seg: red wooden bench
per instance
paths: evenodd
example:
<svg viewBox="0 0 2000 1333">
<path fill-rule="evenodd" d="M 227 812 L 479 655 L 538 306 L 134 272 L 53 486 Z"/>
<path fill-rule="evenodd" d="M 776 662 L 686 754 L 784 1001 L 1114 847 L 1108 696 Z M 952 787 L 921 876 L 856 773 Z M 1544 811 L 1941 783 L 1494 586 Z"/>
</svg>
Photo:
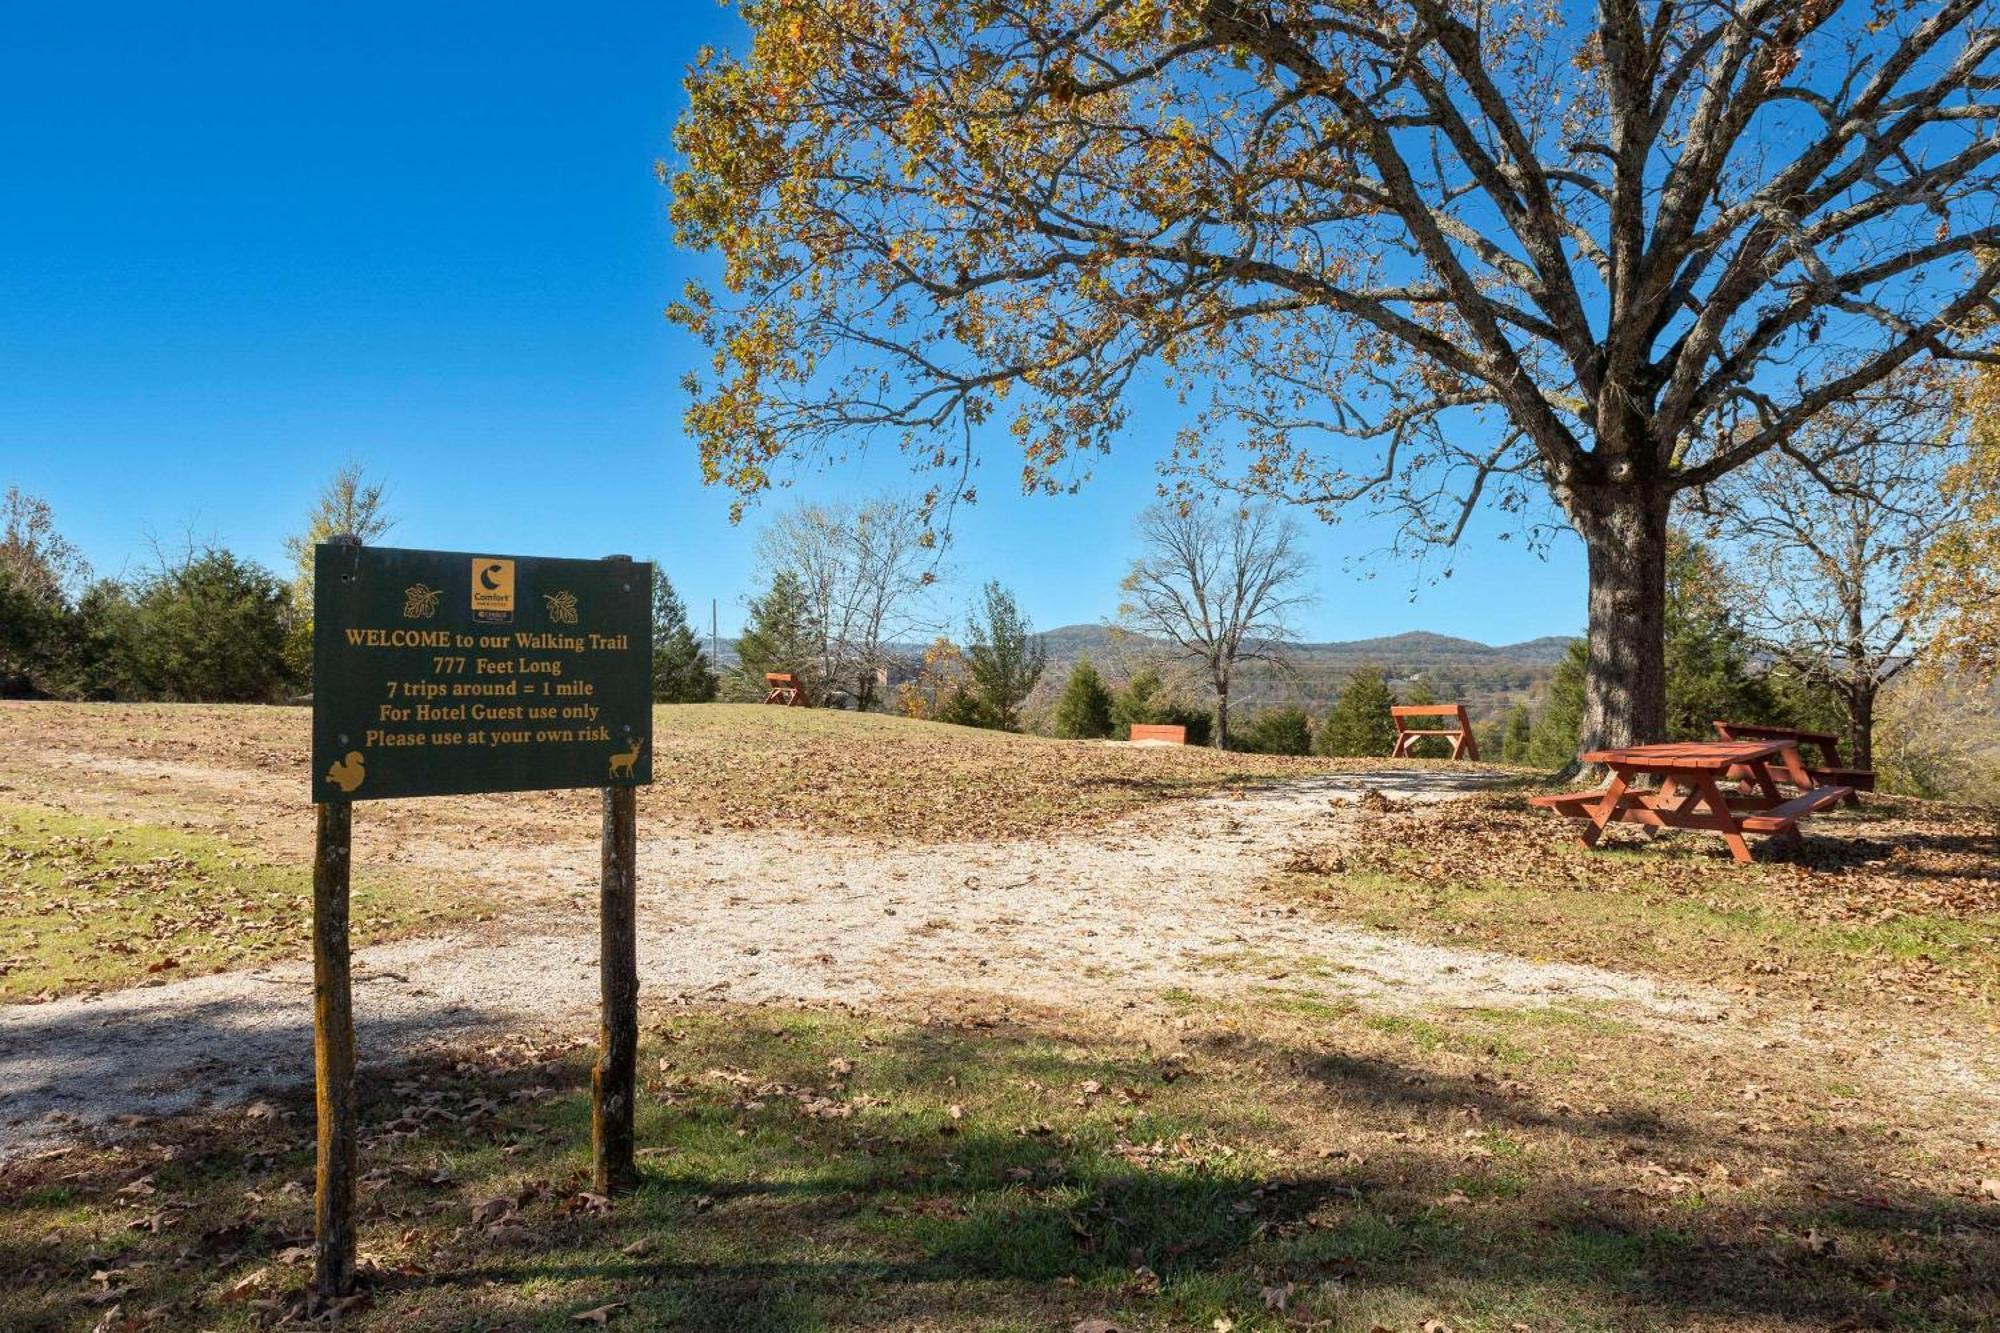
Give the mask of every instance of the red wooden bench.
<svg viewBox="0 0 2000 1333">
<path fill-rule="evenodd" d="M 1393 705 L 1391 712 L 1397 735 L 1391 758 L 1407 757 L 1416 741 L 1426 737 L 1442 737 L 1452 740 L 1452 760 L 1479 760 L 1478 750 L 1467 711 L 1463 704 L 1447 705 Z M 1429 717 L 1456 718 L 1457 729 L 1424 729 L 1407 726 L 1405 720 Z"/>
<path fill-rule="evenodd" d="M 1807 765 L 1806 771 L 1817 786 L 1843 786 L 1850 789 L 1846 801 L 1849 806 L 1859 806 L 1857 792 L 1875 790 L 1876 774 L 1872 769 L 1848 767 L 1842 764 L 1837 737 L 1831 734 L 1776 726 L 1733 723 L 1717 720 L 1712 725 L 1723 740 L 1753 740 L 1790 741 L 1804 757 L 1804 747 L 1812 745 L 1819 753 L 1820 763 Z M 1742 774 L 1732 773 L 1731 777 L 1740 778 Z"/>
<path fill-rule="evenodd" d="M 1186 745 L 1186 727 L 1182 725 L 1148 724 L 1133 724 L 1130 729 L 1129 739 L 1133 742 L 1146 742 L 1160 744 Z"/>
<path fill-rule="evenodd" d="M 764 703 L 783 706 L 810 707 L 810 701 L 804 685 L 791 673 L 766 672 L 765 677 L 769 691 Z"/>
</svg>

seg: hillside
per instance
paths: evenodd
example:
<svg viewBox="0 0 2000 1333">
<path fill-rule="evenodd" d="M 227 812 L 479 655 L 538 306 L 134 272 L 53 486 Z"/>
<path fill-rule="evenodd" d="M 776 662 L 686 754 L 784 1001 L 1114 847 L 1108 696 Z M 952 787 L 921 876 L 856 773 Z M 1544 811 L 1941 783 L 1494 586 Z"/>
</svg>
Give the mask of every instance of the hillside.
<svg viewBox="0 0 2000 1333">
<path fill-rule="evenodd" d="M 655 710 L 655 780 L 638 794 L 639 811 L 649 827 L 689 834 L 765 829 L 926 842 L 1039 834 L 1092 826 L 1166 801 L 1384 765 L 1381 761 L 1247 755 L 1192 748 L 1146 749 L 1068 742 L 888 716 L 733 704 L 661 706 Z M 172 827 L 217 838 L 226 847 L 259 847 L 283 864 L 300 864 L 313 827 L 307 784 L 311 715 L 307 709 L 250 705 L 89 704 L 0 702 L 0 843 L 8 808 L 42 804 L 74 817 Z M 506 837 L 533 844 L 595 834 L 597 792 L 588 790 L 503 794 L 432 803 L 385 801 L 370 806 L 367 825 L 394 837 L 421 823 L 429 839 L 471 848 Z M 0 875 L 0 927 L 5 925 L 6 878 Z M 10 979 L 0 967 L 0 996 Z"/>
<path fill-rule="evenodd" d="M 1411 631 L 1396 635 L 1347 641 L 1297 643 L 1287 646 L 1288 674 L 1259 663 L 1246 666 L 1238 700 L 1252 709 L 1278 703 L 1298 703 L 1316 712 L 1329 706 L 1351 672 L 1362 665 L 1381 666 L 1393 681 L 1424 680 L 1438 698 L 1466 702 L 1477 717 L 1495 716 L 1513 704 L 1539 698 L 1571 640 L 1555 635 L 1500 647 L 1427 631 Z M 1050 661 L 1049 677 L 1060 678 L 1077 659 L 1086 656 L 1113 677 L 1121 676 L 1161 649 L 1150 641 L 1102 625 L 1061 626 L 1043 634 Z"/>
<path fill-rule="evenodd" d="M 1499 646 L 1422 630 L 1359 640 L 1299 643 L 1286 646 L 1288 673 L 1257 662 L 1244 666 L 1238 696 L 1239 704 L 1252 710 L 1281 703 L 1297 703 L 1316 713 L 1330 706 L 1352 670 L 1364 665 L 1380 666 L 1396 683 L 1424 679 L 1439 699 L 1465 702 L 1478 719 L 1496 718 L 1515 703 L 1538 701 L 1571 640 L 1557 635 Z M 1050 665 L 1030 709 L 1046 701 L 1077 660 L 1086 656 L 1115 683 L 1164 651 L 1159 643 L 1100 624 L 1071 624 L 1040 632 Z M 720 664 L 727 669 L 737 662 L 733 639 L 720 642 Z M 921 654 L 921 645 L 907 645 L 902 652 L 912 660 Z"/>
</svg>

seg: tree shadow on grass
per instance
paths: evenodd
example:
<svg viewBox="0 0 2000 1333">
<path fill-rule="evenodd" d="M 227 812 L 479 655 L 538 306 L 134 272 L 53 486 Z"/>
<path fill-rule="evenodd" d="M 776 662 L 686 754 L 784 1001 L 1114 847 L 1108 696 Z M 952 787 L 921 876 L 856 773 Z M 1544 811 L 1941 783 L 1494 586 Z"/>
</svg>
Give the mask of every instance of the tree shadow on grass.
<svg viewBox="0 0 2000 1333">
<path fill-rule="evenodd" d="M 678 1041 L 649 1039 L 640 1128 L 645 1184 L 609 1206 L 591 1199 L 585 1174 L 587 1054 L 570 1042 L 442 1052 L 364 1076 L 363 1250 L 384 1256 L 358 1329 L 571 1328 L 571 1315 L 613 1302 L 617 1327 L 800 1330 L 864 1328 L 1064 1328 L 1089 1314 L 1166 1326 L 1278 1326 L 1274 1298 L 1298 1315 L 1366 1326 L 1420 1308 L 1456 1321 L 1521 1319 L 1536 1327 L 1978 1327 L 2000 1316 L 2000 1230 L 1989 1209 L 1896 1179 L 1838 1135 L 1754 1134 L 1675 1112 L 1558 1110 L 1509 1094 L 1489 1078 L 1433 1065 L 1248 1036 L 1201 1051 L 1191 1073 L 1130 1047 L 1027 1024 L 971 1033 L 766 1012 L 701 1020 Z M 159 1301 L 179 1320 L 160 1327 L 207 1326 L 218 1318 L 217 1291 L 297 1242 L 308 1222 L 306 1200 L 276 1187 L 309 1167 L 310 1101 L 287 1096 L 288 1120 L 260 1123 L 237 1114 L 178 1123 L 169 1151 L 87 1161 L 60 1182 L 61 1161 L 0 1177 L 16 1220 L 60 1229 L 59 1215 L 96 1209 L 79 1236 L 117 1236 L 163 1198 L 193 1201 L 181 1220 L 116 1257 L 145 1288 L 130 1304 Z M 68 1326 L 86 1287 L 86 1265 L 110 1256 L 52 1252 L 40 1226 L 8 1224 L 0 1210 L 0 1269 L 46 1283 L 52 1313 L 44 1323 L 0 1299 L 0 1325 L 27 1328 Z M 119 1190 L 145 1171 L 155 1193 L 123 1198 Z"/>
<path fill-rule="evenodd" d="M 16 1153 L 73 1123 L 105 1125 L 120 1117 L 174 1115 L 247 1101 L 262 1093 L 296 1087 L 312 1079 L 314 1042 L 310 982 L 276 979 L 247 1001 L 233 991 L 237 977 L 216 976 L 177 984 L 173 1003 L 162 1003 L 160 988 L 139 988 L 42 1005 L 0 1005 L 0 1151 Z M 365 971 L 357 979 L 357 1045 L 363 1053 L 395 1051 L 454 1030 L 486 1027 L 491 1018 L 475 1006 L 451 1005 L 434 1012 L 387 1017 L 372 1013 L 365 990 L 372 978 Z"/>
<path fill-rule="evenodd" d="M 660 1238 L 646 1258 L 493 1258 L 446 1279 L 469 1290 L 551 1280 L 599 1282 L 641 1292 L 670 1326 L 775 1329 L 896 1326 L 896 1319 L 983 1328 L 1032 1306 L 1044 1328 L 1076 1311 L 1151 1314 L 1204 1327 L 1213 1313 L 1254 1320 L 1268 1291 L 1327 1318 L 1383 1292 L 1476 1316 L 1515 1301 L 1527 1312 L 1593 1326 L 1678 1328 L 1703 1323 L 1783 1323 L 1805 1327 L 1973 1327 L 2000 1315 L 2000 1227 L 1976 1204 L 1880 1179 L 1862 1152 L 1815 1139 L 1726 1134 L 1651 1110 L 1549 1111 L 1507 1098 L 1488 1081 L 1371 1059 L 1269 1047 L 1255 1057 L 1303 1072 L 1338 1110 L 1406 1124 L 1412 1117 L 1471 1122 L 1499 1140 L 1586 1139 L 1610 1169 L 1593 1174 L 1558 1170 L 1551 1179 L 1486 1157 L 1469 1166 L 1462 1135 L 1441 1133 L 1366 1157 L 1339 1151 L 1314 1170 L 1274 1169 L 1221 1147 L 1256 1133 L 1251 1106 L 1169 1108 L 1160 1137 L 1141 1143 L 1137 1116 L 1098 1135 L 977 1131 L 919 1138 L 903 1121 L 857 1123 L 843 1148 L 811 1140 L 778 1169 L 802 1174 L 751 1185 L 710 1174 L 656 1174 L 629 1208 L 625 1229 Z M 976 1056 L 1017 1077 L 1041 1080 L 1047 1071 L 1030 1032 L 983 1036 Z M 925 1032 L 889 1044 L 912 1084 L 962 1073 Z M 1080 1070 L 1107 1086 L 1155 1073 L 1144 1060 L 1101 1059 Z M 1745 1191 L 1745 1174 L 1781 1159 L 1783 1183 Z M 1737 1162 L 1721 1181 L 1700 1174 L 1701 1159 Z"/>
</svg>

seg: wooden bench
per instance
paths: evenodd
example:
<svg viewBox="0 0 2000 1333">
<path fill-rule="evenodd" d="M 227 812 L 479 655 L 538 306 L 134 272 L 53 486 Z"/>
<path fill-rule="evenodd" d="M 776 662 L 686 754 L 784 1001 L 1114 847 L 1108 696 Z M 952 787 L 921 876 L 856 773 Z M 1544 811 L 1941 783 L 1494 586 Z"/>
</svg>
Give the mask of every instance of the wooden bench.
<svg viewBox="0 0 2000 1333">
<path fill-rule="evenodd" d="M 1183 745 L 1187 743 L 1185 725 L 1145 724 L 1133 724 L 1130 729 L 1129 740 L 1136 743 Z"/>
<path fill-rule="evenodd" d="M 793 673 L 766 672 L 765 677 L 769 691 L 764 702 L 772 705 L 810 707 L 810 700 L 804 686 Z"/>
<path fill-rule="evenodd" d="M 1717 720 L 1712 723 L 1719 736 L 1726 740 L 1752 740 L 1789 741 L 1804 755 L 1805 747 L 1810 746 L 1818 750 L 1820 763 L 1807 763 L 1807 772 L 1818 786 L 1841 786 L 1849 789 L 1846 801 L 1851 807 L 1859 804 L 1857 792 L 1875 790 L 1876 776 L 1874 770 L 1843 766 L 1841 759 L 1838 739 L 1832 734 L 1777 726 L 1733 723 Z M 1740 780 L 1745 775 L 1733 772 L 1730 777 Z"/>
<path fill-rule="evenodd" d="M 1467 711 L 1463 704 L 1447 705 L 1395 705 L 1390 708 L 1397 735 L 1391 758 L 1408 757 L 1412 746 L 1420 739 L 1427 737 L 1449 738 L 1453 745 L 1451 759 L 1478 761 L 1478 750 Z M 1405 720 L 1428 717 L 1455 718 L 1457 729 L 1433 729 L 1411 728 Z"/>
<path fill-rule="evenodd" d="M 1745 831 L 1770 834 L 1792 832 L 1798 820 L 1843 800 L 1852 798 L 1852 788 L 1833 785 L 1815 788 L 1760 812 L 1741 815 L 1738 822 Z"/>
</svg>

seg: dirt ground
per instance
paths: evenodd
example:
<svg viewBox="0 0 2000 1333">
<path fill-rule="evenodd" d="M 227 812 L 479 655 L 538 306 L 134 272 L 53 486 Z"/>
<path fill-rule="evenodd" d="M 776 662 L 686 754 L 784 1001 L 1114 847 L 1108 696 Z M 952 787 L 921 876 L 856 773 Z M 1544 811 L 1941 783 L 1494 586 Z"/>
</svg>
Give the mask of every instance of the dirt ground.
<svg viewBox="0 0 2000 1333">
<path fill-rule="evenodd" d="M 780 826 L 738 829 L 642 816 L 640 952 L 643 993 L 649 1002 L 839 1001 L 889 1013 L 945 1002 L 997 1007 L 1025 1003 L 1118 1018 L 1253 993 L 1402 1014 L 1585 1005 L 1701 1043 L 1759 1041 L 1844 1070 L 1894 1104 L 1924 1107 L 1938 1132 L 2000 1135 L 2000 1075 L 1991 1038 L 1917 1015 L 1888 1022 L 1605 967 L 1581 966 L 1340 922 L 1265 888 L 1301 846 L 1375 836 L 1355 800 L 1370 790 L 1398 806 L 1419 807 L 1492 784 L 1492 775 L 1431 768 L 1320 774 L 1166 805 L 1051 835 L 943 842 L 834 835 Z M 429 1039 L 553 1020 L 586 1024 L 597 999 L 594 811 L 586 794 L 564 793 L 507 801 L 385 803 L 360 807 L 356 855 L 420 878 L 474 882 L 504 908 L 487 924 L 361 950 L 356 961 L 361 1050 L 385 1055 Z M 309 968 L 296 962 L 0 1011 L 0 1153 L 44 1142 L 71 1124 L 221 1105 L 309 1075 Z M 212 826 L 286 856 L 301 852 L 299 795 L 270 777 L 296 739 L 239 732 L 225 763 L 193 764 L 154 754 L 122 755 L 80 745 L 78 731 L 38 728 L 8 754 L 0 778 L 15 794 L 101 813 L 159 817 L 164 794 L 187 826 Z M 48 776 L 61 767 L 73 778 L 57 789 Z"/>
<path fill-rule="evenodd" d="M 1593 1007 L 1694 1043 L 1761 1043 L 1867 1083 L 1886 1104 L 1921 1109 L 1936 1132 L 2000 1138 L 2000 1061 L 1990 1015 L 1970 1032 L 1963 1013 L 1851 1007 L 1618 966 L 1554 962 L 1537 947 L 1473 946 L 1375 917 L 1364 926 L 1269 888 L 1280 870 L 1347 846 L 1357 866 L 1379 860 L 1383 845 L 1424 848 L 1423 810 L 1507 780 L 1493 771 L 1265 762 L 1232 772 L 1216 757 L 1046 743 L 862 719 L 723 710 L 662 712 L 662 780 L 640 808 L 640 980 L 649 1003 L 836 1002 L 905 1013 L 932 1003 L 1023 1004 L 1146 1022 L 1191 1003 L 1261 994 L 1407 1014 L 1533 1007 Z M 361 1051 L 387 1054 L 433 1039 L 549 1021 L 585 1026 L 596 1002 L 596 804 L 593 793 L 532 793 L 518 797 L 369 803 L 356 816 L 356 861 L 416 883 L 471 885 L 499 909 L 491 920 L 357 952 Z M 310 1076 L 310 975 L 302 942 L 293 962 L 0 1010 L 0 1154 L 51 1138 L 71 1123 L 209 1107 Z M 99 709 L 11 705 L 0 711 L 0 801 L 199 831 L 272 861 L 303 861 L 311 822 L 298 774 L 307 715 L 295 709 Z M 999 835 L 950 841 L 899 803 L 842 805 L 839 791 L 879 791 L 899 783 L 971 810 Z M 1581 873 L 1606 879 L 1723 877 L 1681 861 L 1583 861 Z"/>
</svg>

